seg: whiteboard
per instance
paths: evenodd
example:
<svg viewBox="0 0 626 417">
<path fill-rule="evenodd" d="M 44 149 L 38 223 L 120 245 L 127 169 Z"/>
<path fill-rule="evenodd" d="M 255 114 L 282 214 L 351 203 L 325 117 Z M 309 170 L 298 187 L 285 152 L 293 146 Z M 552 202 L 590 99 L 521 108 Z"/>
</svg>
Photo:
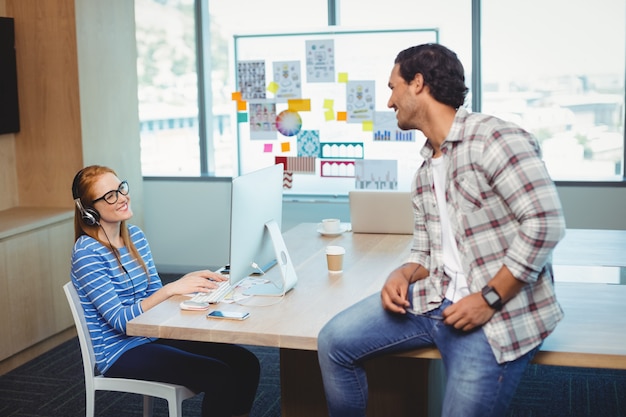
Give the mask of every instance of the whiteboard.
<svg viewBox="0 0 626 417">
<path fill-rule="evenodd" d="M 287 171 L 284 194 L 305 195 L 347 195 L 352 189 L 395 189 L 408 191 L 415 171 L 422 162 L 419 152 L 425 139 L 419 131 L 398 131 L 394 112 L 387 107 L 390 91 L 387 84 L 397 54 L 408 47 L 424 43 L 438 43 L 439 29 L 342 30 L 314 32 L 234 35 L 234 48 L 236 92 L 233 97 L 237 104 L 236 124 L 239 175 L 280 162 L 285 163 Z"/>
</svg>

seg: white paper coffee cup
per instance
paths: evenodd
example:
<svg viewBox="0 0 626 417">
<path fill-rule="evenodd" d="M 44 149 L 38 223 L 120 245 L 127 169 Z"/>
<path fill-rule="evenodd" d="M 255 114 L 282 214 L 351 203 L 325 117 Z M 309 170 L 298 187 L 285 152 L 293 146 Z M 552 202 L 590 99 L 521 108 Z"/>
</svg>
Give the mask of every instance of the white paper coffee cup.
<svg viewBox="0 0 626 417">
<path fill-rule="evenodd" d="M 326 246 L 326 254 L 328 270 L 329 272 L 334 273 L 343 272 L 343 261 L 345 253 L 345 249 L 340 246 Z"/>
</svg>

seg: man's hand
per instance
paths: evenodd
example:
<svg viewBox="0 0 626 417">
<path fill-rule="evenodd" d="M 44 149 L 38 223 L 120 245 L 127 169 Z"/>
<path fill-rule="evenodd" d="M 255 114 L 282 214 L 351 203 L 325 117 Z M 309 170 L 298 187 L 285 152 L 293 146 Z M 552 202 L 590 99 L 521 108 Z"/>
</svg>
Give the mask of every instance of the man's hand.
<svg viewBox="0 0 626 417">
<path fill-rule="evenodd" d="M 381 292 L 381 296 L 383 307 L 387 310 L 394 313 L 405 314 L 407 309 L 410 305 L 407 297 L 409 282 L 405 276 L 397 269 L 390 274 L 385 283 Z"/>
<path fill-rule="evenodd" d="M 480 293 L 473 293 L 463 298 L 445 309 L 442 314 L 446 325 L 452 326 L 459 330 L 468 331 L 472 330 L 485 324 L 495 314 L 495 310 L 489 306 Z"/>
<path fill-rule="evenodd" d="M 428 271 L 420 265 L 415 263 L 406 263 L 394 270 L 387 279 L 381 292 L 381 296 L 383 307 L 387 310 L 394 313 L 402 314 L 406 314 L 406 308 L 410 307 L 410 303 L 408 300 L 408 288 L 410 284 L 418 280 L 423 279 L 428 276 Z"/>
</svg>

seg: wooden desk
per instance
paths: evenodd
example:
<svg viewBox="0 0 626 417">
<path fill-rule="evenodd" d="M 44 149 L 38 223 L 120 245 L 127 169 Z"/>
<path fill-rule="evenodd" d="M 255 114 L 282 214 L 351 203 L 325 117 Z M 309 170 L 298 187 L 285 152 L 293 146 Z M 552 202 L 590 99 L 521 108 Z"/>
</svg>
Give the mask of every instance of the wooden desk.
<svg viewBox="0 0 626 417">
<path fill-rule="evenodd" d="M 340 311 L 380 289 L 389 272 L 405 260 L 411 244 L 411 235 L 342 234 L 336 237 L 324 237 L 316 234 L 316 224 L 304 223 L 286 232 L 284 238 L 298 274 L 298 284 L 280 303 L 267 307 L 220 304 L 220 309 L 248 310 L 252 315 L 244 322 L 208 320 L 203 312 L 180 311 L 178 304 L 183 297 L 173 297 L 130 322 L 127 327 L 128 334 L 167 338 L 281 347 L 282 412 L 284 416 L 326 415 L 316 354 L 317 335 L 325 323 Z M 626 286 L 559 282 L 556 293 L 567 315 L 546 342 L 536 361 L 543 364 L 626 369 L 626 311 Z M 368 370 L 371 374 L 371 415 L 405 415 L 410 408 L 414 415 L 426 415 L 426 399 L 421 410 L 415 410 L 417 394 L 427 391 L 428 361 L 415 359 L 440 358 L 437 349 L 424 349 L 372 362 Z M 327 273 L 324 250 L 329 243 L 346 247 L 343 275 L 331 275 Z M 400 375 L 425 375 L 418 383 L 407 384 L 400 381 L 396 387 L 389 386 Z M 269 278 L 280 272 L 274 267 L 269 273 Z M 560 245 L 568 249 L 567 237 Z M 572 246 L 581 244 L 577 239 Z"/>
</svg>

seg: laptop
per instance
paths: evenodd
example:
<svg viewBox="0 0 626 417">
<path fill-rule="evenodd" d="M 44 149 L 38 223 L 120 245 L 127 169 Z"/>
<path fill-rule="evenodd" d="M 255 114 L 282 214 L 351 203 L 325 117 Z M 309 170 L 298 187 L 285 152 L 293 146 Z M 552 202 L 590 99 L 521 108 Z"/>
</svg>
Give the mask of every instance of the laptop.
<svg viewBox="0 0 626 417">
<path fill-rule="evenodd" d="M 351 225 L 353 233 L 375 233 L 398 234 L 413 234 L 414 224 L 414 220 L 411 196 L 411 192 L 395 191 L 367 190 L 354 190 L 349 192 L 349 205 Z"/>
</svg>

